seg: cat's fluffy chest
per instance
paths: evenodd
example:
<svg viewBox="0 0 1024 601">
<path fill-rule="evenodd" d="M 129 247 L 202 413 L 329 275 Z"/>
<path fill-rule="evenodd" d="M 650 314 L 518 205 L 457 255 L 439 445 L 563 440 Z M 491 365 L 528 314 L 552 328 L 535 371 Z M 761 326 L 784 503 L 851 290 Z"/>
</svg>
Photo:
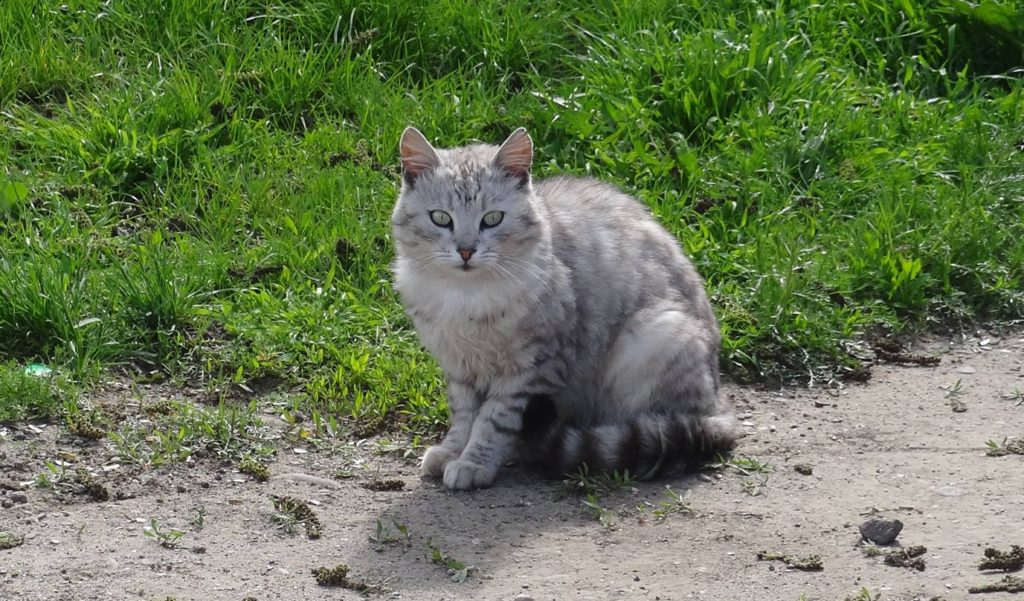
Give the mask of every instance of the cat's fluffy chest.
<svg viewBox="0 0 1024 601">
<path fill-rule="evenodd" d="M 495 282 L 470 287 L 446 278 L 434 278 L 401 270 L 401 265 L 396 274 L 396 285 L 414 322 L 424 345 L 438 360 L 449 375 L 472 380 L 485 379 L 519 371 L 529 366 L 530 360 L 522 351 L 531 342 L 523 338 L 521 324 L 532 309 L 532 293 Z"/>
</svg>

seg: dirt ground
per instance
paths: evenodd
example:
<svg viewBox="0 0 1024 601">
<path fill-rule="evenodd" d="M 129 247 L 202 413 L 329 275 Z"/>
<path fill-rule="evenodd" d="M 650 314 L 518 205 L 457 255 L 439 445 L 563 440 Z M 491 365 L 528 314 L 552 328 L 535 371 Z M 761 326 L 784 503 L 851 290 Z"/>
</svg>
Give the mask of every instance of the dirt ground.
<svg viewBox="0 0 1024 601">
<path fill-rule="evenodd" d="M 419 478 L 414 457 L 404 459 L 374 440 L 327 450 L 283 448 L 270 468 L 273 478 L 261 484 L 229 467 L 209 463 L 136 473 L 126 483 L 135 497 L 94 503 L 79 495 L 70 500 L 48 489 L 0 490 L 0 530 L 25 535 L 24 544 L 0 552 L 0 599 L 39 600 L 126 599 L 261 600 L 333 599 L 492 600 L 846 599 L 866 589 L 884 599 L 1014 599 L 1007 593 L 968 595 L 968 587 L 998 581 L 1004 574 L 978 571 L 985 547 L 1024 545 L 1024 455 L 986 456 L 986 441 L 1024 436 L 1024 405 L 1014 391 L 1024 391 L 1024 331 L 959 337 L 955 342 L 929 340 L 913 350 L 942 358 L 937 366 L 876 365 L 869 382 L 828 389 L 787 388 L 772 391 L 726 386 L 748 431 L 736 454 L 771 466 L 767 473 L 725 468 L 677 480 L 641 483 L 600 496 L 603 520 L 560 484 L 511 468 L 493 489 L 455 494 Z M 74 444 L 54 426 L 35 429 L 0 427 L 0 476 L 10 484 L 33 479 L 45 459 Z M 905 523 L 896 545 L 925 545 L 925 571 L 886 566 L 880 557 L 867 557 L 859 540 L 858 525 L 875 512 Z M 322 523 L 322 537 L 311 540 L 299 525 L 291 533 L 273 521 L 272 493 L 306 500 Z M 318 586 L 311 568 L 348 564 L 350 581 L 383 587 L 381 593 Z M 821 558 L 822 571 L 791 570 L 782 562 L 757 560 L 760 550 Z M 164 547 L 142 530 L 155 517 L 161 528 L 185 531 L 175 547 Z M 458 572 L 432 562 L 428 545 L 472 568 L 461 583 Z M 404 481 L 401 491 L 371 491 L 364 487 L 370 480 Z M 665 494 L 666 485 L 683 496 L 688 513 Z M 795 470 L 800 463 L 810 467 L 810 475 Z M 334 478 L 342 470 L 355 477 Z"/>
</svg>

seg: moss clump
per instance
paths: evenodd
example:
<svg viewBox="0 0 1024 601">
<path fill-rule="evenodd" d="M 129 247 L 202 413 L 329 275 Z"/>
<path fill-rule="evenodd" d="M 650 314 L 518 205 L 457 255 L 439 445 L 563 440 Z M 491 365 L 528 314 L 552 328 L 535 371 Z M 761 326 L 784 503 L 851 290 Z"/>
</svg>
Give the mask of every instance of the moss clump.
<svg viewBox="0 0 1024 601">
<path fill-rule="evenodd" d="M 349 580 L 348 577 L 349 567 L 343 563 L 332 568 L 321 567 L 312 569 L 312 573 L 318 585 L 325 586 L 334 586 L 341 587 L 360 592 L 377 592 L 380 588 L 361 582 Z"/>
<path fill-rule="evenodd" d="M 405 485 L 404 481 L 396 479 L 391 479 L 387 480 L 374 480 L 362 484 L 362 487 L 372 491 L 385 491 L 390 492 L 399 491 L 403 489 Z"/>
<path fill-rule="evenodd" d="M 110 497 L 109 490 L 103 484 L 99 482 L 83 468 L 76 469 L 76 481 L 83 486 L 85 493 L 89 495 L 94 501 L 101 502 L 108 501 Z"/>
<path fill-rule="evenodd" d="M 174 403 L 168 399 L 164 399 L 153 403 L 147 404 L 142 407 L 143 412 L 148 416 L 153 417 L 160 415 L 170 415 L 176 411 Z"/>
<path fill-rule="evenodd" d="M 24 541 L 24 536 L 16 534 L 12 532 L 0 531 L 0 550 L 14 548 L 20 546 Z"/>
<path fill-rule="evenodd" d="M 979 565 L 979 570 L 992 570 L 1015 571 L 1024 568 L 1024 547 L 1017 545 L 1012 545 L 1009 552 L 1000 551 L 994 548 L 985 548 L 984 553 L 985 559 L 983 559 Z"/>
<path fill-rule="evenodd" d="M 239 468 L 240 472 L 247 474 L 251 476 L 260 482 L 266 482 L 269 478 L 270 474 L 268 469 L 265 465 L 249 456 L 247 456 L 241 460 Z"/>
<path fill-rule="evenodd" d="M 67 415 L 66 422 L 69 431 L 82 437 L 94 440 L 104 439 L 108 433 L 103 429 L 97 426 L 94 421 L 82 415 Z"/>
<path fill-rule="evenodd" d="M 968 592 L 974 594 L 978 593 L 1005 592 L 1013 593 L 1018 592 L 1024 592 L 1024 578 L 1012 576 L 1005 576 L 1001 581 L 992 584 L 969 588 Z"/>
<path fill-rule="evenodd" d="M 322 525 L 319 519 L 309 506 L 304 502 L 291 496 L 283 496 L 271 495 L 271 499 L 274 507 L 277 511 L 288 519 L 303 524 L 308 538 L 315 539 L 320 538 L 322 531 Z"/>
<path fill-rule="evenodd" d="M 767 551 L 762 551 L 757 554 L 758 560 L 765 561 L 781 561 L 791 568 L 803 571 L 820 571 L 824 569 L 819 555 L 812 555 L 801 559 L 779 553 Z"/>
<path fill-rule="evenodd" d="M 924 571 L 926 567 L 923 556 L 927 551 L 925 546 L 915 545 L 885 554 L 884 563 L 889 566 L 915 569 L 919 571 Z"/>
</svg>

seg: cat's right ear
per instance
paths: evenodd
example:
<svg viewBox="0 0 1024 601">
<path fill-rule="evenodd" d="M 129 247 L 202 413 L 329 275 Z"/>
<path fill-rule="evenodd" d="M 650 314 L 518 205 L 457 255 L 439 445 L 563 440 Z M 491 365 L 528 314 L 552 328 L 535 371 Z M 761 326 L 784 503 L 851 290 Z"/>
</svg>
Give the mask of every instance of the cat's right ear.
<svg viewBox="0 0 1024 601">
<path fill-rule="evenodd" d="M 415 128 L 410 126 L 405 129 L 400 140 L 400 152 L 403 170 L 403 176 L 406 183 L 411 187 L 420 176 L 434 169 L 439 163 L 438 155 L 426 138 Z"/>
</svg>

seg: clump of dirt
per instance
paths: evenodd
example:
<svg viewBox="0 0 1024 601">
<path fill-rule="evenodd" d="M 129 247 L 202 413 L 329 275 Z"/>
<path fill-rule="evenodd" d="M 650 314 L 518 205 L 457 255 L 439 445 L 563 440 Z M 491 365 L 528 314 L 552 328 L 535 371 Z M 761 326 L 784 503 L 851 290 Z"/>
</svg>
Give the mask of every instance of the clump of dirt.
<svg viewBox="0 0 1024 601">
<path fill-rule="evenodd" d="M 766 551 L 762 551 L 757 554 L 757 559 L 761 561 L 783 561 L 789 568 L 805 571 L 822 571 L 823 566 L 819 555 L 812 555 L 801 559 L 780 553 Z"/>
<path fill-rule="evenodd" d="M 303 524 L 308 538 L 315 539 L 320 538 L 322 531 L 322 525 L 319 519 L 313 511 L 305 502 L 290 496 L 284 496 L 270 495 L 274 508 L 289 519 Z"/>
<path fill-rule="evenodd" d="M 355 581 L 348 579 L 349 567 L 343 563 L 332 568 L 321 567 L 312 569 L 312 573 L 318 585 L 323 586 L 337 586 L 364 593 L 373 592 L 379 592 L 379 588 L 364 582 Z"/>
<path fill-rule="evenodd" d="M 361 484 L 362 487 L 372 491 L 381 492 L 393 492 L 402 490 L 405 486 L 405 481 L 397 479 L 380 480 L 377 479 Z"/>
<path fill-rule="evenodd" d="M 813 469 L 811 465 L 807 464 L 795 464 L 793 467 L 796 472 L 802 475 L 809 476 L 813 474 Z"/>
<path fill-rule="evenodd" d="M 251 476 L 259 482 L 265 482 L 269 479 L 270 475 L 268 468 L 262 463 L 251 457 L 246 456 L 240 463 L 239 471 L 243 473 Z"/>
<path fill-rule="evenodd" d="M 985 548 L 984 553 L 985 558 L 978 566 L 980 570 L 992 570 L 1015 571 L 1021 570 L 1024 566 L 1024 548 L 1018 545 L 1012 545 L 1009 552 L 1000 551 L 994 548 Z"/>
<path fill-rule="evenodd" d="M 927 568 L 923 556 L 927 551 L 926 547 L 919 545 L 914 545 L 885 554 L 884 563 L 890 566 L 908 568 L 923 571 Z"/>
<path fill-rule="evenodd" d="M 968 588 L 968 592 L 974 594 L 980 593 L 1001 592 L 1007 592 L 1011 593 L 1020 592 L 1024 592 L 1024 578 L 1012 576 L 1005 576 L 1001 581 L 991 584 Z"/>
<path fill-rule="evenodd" d="M 891 363 L 904 365 L 933 366 L 940 364 L 940 358 L 936 356 L 912 353 L 905 352 L 904 348 L 898 343 L 889 339 L 881 339 L 876 341 L 874 350 L 878 359 Z"/>
</svg>

